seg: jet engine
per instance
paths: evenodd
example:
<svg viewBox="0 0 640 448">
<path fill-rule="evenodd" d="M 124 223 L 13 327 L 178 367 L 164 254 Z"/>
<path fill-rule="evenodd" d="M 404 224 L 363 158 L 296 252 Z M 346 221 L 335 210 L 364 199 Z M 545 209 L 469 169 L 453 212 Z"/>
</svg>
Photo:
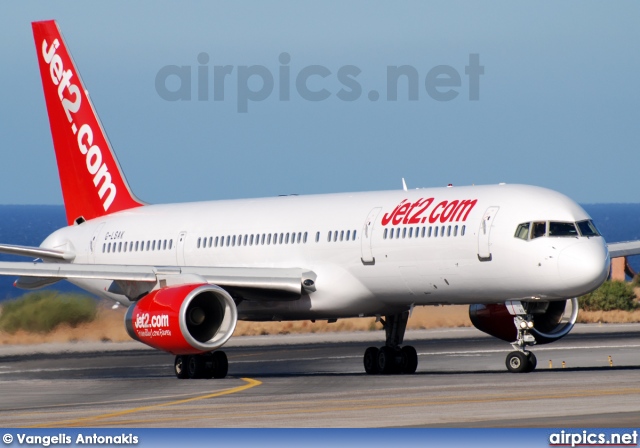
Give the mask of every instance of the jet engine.
<svg viewBox="0 0 640 448">
<path fill-rule="evenodd" d="M 578 302 L 576 297 L 565 301 L 539 302 L 521 302 L 531 316 L 534 327 L 528 332 L 535 337 L 537 344 L 547 344 L 558 340 L 568 334 L 576 322 L 578 311 Z M 517 341 L 517 332 L 514 322 L 514 316 L 510 314 L 505 304 L 472 304 L 469 309 L 469 314 L 472 324 L 478 329 L 490 335 L 508 342 Z"/>
<path fill-rule="evenodd" d="M 166 287 L 153 291 L 129 307 L 125 317 L 125 323 L 128 334 L 133 338 L 150 346 L 177 355 L 196 354 L 213 351 L 226 343 L 233 333 L 237 323 L 237 310 L 234 300 L 225 290 L 215 285 L 205 284 L 189 284 Z"/>
</svg>

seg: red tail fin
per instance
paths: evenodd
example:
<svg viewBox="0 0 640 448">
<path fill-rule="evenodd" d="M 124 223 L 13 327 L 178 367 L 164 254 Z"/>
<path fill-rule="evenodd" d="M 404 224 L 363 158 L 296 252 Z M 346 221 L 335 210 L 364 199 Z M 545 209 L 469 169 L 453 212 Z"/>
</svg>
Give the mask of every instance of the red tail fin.
<svg viewBox="0 0 640 448">
<path fill-rule="evenodd" d="M 55 21 L 32 22 L 35 42 L 59 173 L 68 223 L 72 224 L 79 218 L 89 219 L 143 205 L 131 192 L 122 173 L 118 163 L 81 80 L 78 72 Z"/>
</svg>

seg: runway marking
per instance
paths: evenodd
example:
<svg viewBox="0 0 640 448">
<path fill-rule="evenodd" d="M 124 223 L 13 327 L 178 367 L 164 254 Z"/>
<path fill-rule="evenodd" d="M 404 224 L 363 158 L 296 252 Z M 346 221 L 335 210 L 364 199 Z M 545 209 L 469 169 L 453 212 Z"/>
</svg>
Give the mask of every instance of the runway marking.
<svg viewBox="0 0 640 448">
<path fill-rule="evenodd" d="M 580 350 L 609 349 L 640 348 L 640 344 L 628 344 L 623 345 L 600 345 L 578 346 L 554 347 L 534 347 L 536 352 L 543 351 L 568 350 Z M 506 347 L 502 349 L 470 350 L 456 351 L 420 352 L 417 356 L 432 356 L 455 355 L 465 356 L 498 353 L 505 353 L 509 351 Z M 341 356 L 305 357 L 270 359 L 268 361 L 269 362 L 315 361 L 322 360 L 360 359 L 362 355 L 345 355 Z M 232 364 L 247 364 L 262 363 L 267 362 L 264 360 L 235 360 L 231 359 Z"/>
<path fill-rule="evenodd" d="M 93 426 L 95 421 L 117 417 L 158 408 L 183 404 L 201 400 L 209 399 L 241 392 L 252 388 L 261 385 L 263 382 L 250 378 L 241 378 L 246 384 L 232 388 L 207 394 L 185 399 L 145 406 L 104 414 L 97 415 L 83 418 L 52 423 L 34 425 L 28 427 L 35 428 L 42 428 L 64 426 L 83 426 L 90 421 Z"/>
<path fill-rule="evenodd" d="M 259 416 L 269 416 L 299 414 L 317 414 L 335 412 L 351 412 L 355 411 L 402 408 L 411 408 L 431 406 L 475 404 L 503 402 L 511 402 L 553 399 L 587 398 L 608 396 L 638 394 L 640 393 L 640 388 L 627 389 L 598 391 L 586 390 L 575 391 L 577 392 L 542 395 L 537 394 L 525 395 L 516 393 L 509 395 L 490 395 L 475 399 L 467 399 L 456 396 L 447 396 L 434 400 L 423 401 L 421 397 L 410 399 L 400 397 L 401 402 L 385 404 L 366 404 L 374 401 L 378 402 L 383 399 L 341 400 L 328 400 L 324 402 L 316 402 L 320 409 L 290 409 L 291 406 L 296 404 L 309 405 L 309 402 L 289 402 L 269 403 L 264 406 L 276 406 L 289 408 L 288 410 L 228 413 L 230 412 L 220 412 L 203 416 L 193 413 L 186 417 L 176 417 L 130 420 L 116 422 L 128 426 L 151 423 L 203 420 L 207 419 L 236 418 L 249 418 Z M 352 406 L 331 406 L 323 409 L 322 404 L 343 403 L 356 404 Z M 245 404 L 244 407 L 257 407 L 255 403 Z M 358 401 L 363 405 L 357 405 Z M 96 426 L 101 426 L 99 422 Z"/>
</svg>

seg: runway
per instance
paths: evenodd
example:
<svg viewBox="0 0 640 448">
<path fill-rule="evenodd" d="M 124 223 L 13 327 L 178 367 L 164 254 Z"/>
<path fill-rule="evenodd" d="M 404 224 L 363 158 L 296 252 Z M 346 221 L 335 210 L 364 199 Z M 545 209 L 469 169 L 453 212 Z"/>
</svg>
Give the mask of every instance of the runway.
<svg viewBox="0 0 640 448">
<path fill-rule="evenodd" d="M 554 344 L 535 347 L 539 369 L 529 374 L 508 374 L 503 361 L 511 346 L 470 329 L 408 331 L 404 342 L 415 346 L 420 357 L 416 375 L 370 376 L 363 372 L 362 355 L 366 346 L 382 344 L 382 332 L 318 335 L 234 338 L 225 349 L 230 363 L 229 376 L 222 380 L 177 380 L 172 373 L 173 357 L 135 344 L 72 344 L 68 346 L 0 347 L 0 427 L 399 427 L 408 426 L 465 427 L 635 427 L 640 421 L 640 325 L 578 325 L 568 337 Z"/>
</svg>

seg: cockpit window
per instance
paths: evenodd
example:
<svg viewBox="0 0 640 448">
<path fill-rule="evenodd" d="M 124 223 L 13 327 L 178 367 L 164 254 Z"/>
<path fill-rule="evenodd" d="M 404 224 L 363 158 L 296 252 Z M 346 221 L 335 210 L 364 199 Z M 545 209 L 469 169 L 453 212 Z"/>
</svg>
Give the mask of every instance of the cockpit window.
<svg viewBox="0 0 640 448">
<path fill-rule="evenodd" d="M 530 223 L 524 223 L 519 225 L 516 231 L 515 236 L 516 237 L 524 240 L 528 240 L 529 238 L 529 233 Z"/>
<path fill-rule="evenodd" d="M 549 236 L 554 237 L 577 237 L 578 233 L 574 223 L 560 222 L 549 222 Z"/>
<path fill-rule="evenodd" d="M 552 237 L 576 237 L 581 236 L 585 237 L 600 236 L 600 233 L 591 220 L 586 220 L 575 223 L 571 222 L 546 222 L 542 221 L 519 224 L 517 228 L 514 236 L 525 241 L 547 236 Z"/>
<path fill-rule="evenodd" d="M 591 220 L 586 220 L 584 221 L 576 222 L 581 235 L 587 237 L 596 236 L 600 236 L 599 232 Z"/>
<path fill-rule="evenodd" d="M 546 235 L 546 222 L 534 222 L 532 232 L 531 239 L 536 239 L 534 238 L 542 237 Z"/>
</svg>

